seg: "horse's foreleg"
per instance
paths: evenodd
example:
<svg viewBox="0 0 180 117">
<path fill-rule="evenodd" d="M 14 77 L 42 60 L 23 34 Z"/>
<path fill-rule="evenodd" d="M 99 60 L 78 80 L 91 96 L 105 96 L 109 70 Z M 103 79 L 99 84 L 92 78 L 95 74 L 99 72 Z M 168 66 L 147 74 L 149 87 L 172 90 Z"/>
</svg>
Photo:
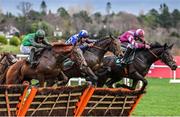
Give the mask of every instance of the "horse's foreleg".
<svg viewBox="0 0 180 117">
<path fill-rule="evenodd" d="M 100 78 L 97 80 L 97 87 L 103 87 L 106 82 L 107 78 L 106 76 L 102 77 L 98 77 Z"/>
<path fill-rule="evenodd" d="M 133 86 L 129 89 L 134 90 L 135 90 L 138 83 L 138 80 L 131 78 L 133 80 L 132 85 Z"/>
<path fill-rule="evenodd" d="M 107 87 L 112 88 L 113 83 L 117 82 L 115 81 L 117 80 L 112 79 L 110 80 L 106 83 L 106 85 Z"/>
<path fill-rule="evenodd" d="M 40 86 L 40 87 L 44 87 L 45 79 L 44 80 L 44 75 L 40 74 L 39 74 L 37 78 L 38 78 Z"/>
<path fill-rule="evenodd" d="M 145 91 L 144 90 L 146 87 L 148 83 L 146 79 L 140 74 L 137 72 L 133 72 L 135 73 L 131 74 L 131 79 L 135 79 L 133 81 L 133 86 L 131 87 L 135 89 L 137 85 L 138 81 L 142 81 L 143 83 L 143 87 L 142 85 L 141 91 Z"/>
<path fill-rule="evenodd" d="M 64 73 L 61 69 L 60 72 L 60 73 L 58 77 L 58 86 L 66 85 L 68 83 L 69 79 Z M 59 83 L 59 81 L 60 81 L 60 82 Z"/>
<path fill-rule="evenodd" d="M 63 79 L 64 82 L 68 82 L 68 77 L 66 76 L 62 70 L 60 70 L 60 74 L 62 75 Z"/>
<path fill-rule="evenodd" d="M 119 87 L 126 88 L 131 90 L 135 90 L 133 88 L 125 84 L 116 84 L 116 87 L 119 88 Z"/>
</svg>

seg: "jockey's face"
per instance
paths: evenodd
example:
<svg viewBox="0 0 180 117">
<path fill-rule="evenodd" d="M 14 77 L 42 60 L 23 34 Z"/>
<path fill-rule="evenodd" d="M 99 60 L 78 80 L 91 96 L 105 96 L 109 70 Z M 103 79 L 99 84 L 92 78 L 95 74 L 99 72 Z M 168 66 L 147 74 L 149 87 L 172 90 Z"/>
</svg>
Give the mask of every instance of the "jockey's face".
<svg viewBox="0 0 180 117">
<path fill-rule="evenodd" d="M 82 38 L 81 40 L 82 44 L 84 42 L 86 42 L 87 38 Z"/>
<path fill-rule="evenodd" d="M 138 36 L 134 36 L 135 41 L 136 40 L 139 40 L 139 37 Z"/>
<path fill-rule="evenodd" d="M 44 38 L 42 37 L 38 37 L 37 42 L 38 43 L 42 43 L 42 42 Z"/>
</svg>

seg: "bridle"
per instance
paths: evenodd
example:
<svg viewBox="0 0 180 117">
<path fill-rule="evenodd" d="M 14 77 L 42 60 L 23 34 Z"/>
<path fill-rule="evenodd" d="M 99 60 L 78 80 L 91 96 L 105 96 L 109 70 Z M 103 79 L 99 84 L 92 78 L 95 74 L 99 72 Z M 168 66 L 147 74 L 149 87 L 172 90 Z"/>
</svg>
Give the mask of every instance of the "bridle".
<svg viewBox="0 0 180 117">
<path fill-rule="evenodd" d="M 148 49 L 149 52 L 157 59 L 162 59 L 162 57 L 164 53 L 164 51 L 162 52 L 160 56 L 159 56 L 152 51 L 153 50 Z M 159 51 L 158 50 L 158 52 L 159 52 Z"/>
</svg>

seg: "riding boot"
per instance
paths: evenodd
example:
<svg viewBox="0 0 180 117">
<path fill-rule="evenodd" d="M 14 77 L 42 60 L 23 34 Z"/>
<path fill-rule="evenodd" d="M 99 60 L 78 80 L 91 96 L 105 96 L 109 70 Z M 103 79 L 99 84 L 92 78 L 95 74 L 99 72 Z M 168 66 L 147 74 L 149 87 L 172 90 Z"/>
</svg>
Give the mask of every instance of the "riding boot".
<svg viewBox="0 0 180 117">
<path fill-rule="evenodd" d="M 125 52 L 124 56 L 121 60 L 122 65 L 123 64 L 127 64 L 126 61 L 126 60 L 129 56 L 132 51 L 132 49 L 131 48 L 127 48 L 126 52 Z"/>
<path fill-rule="evenodd" d="M 30 66 L 33 67 L 36 63 L 34 60 L 35 52 L 35 48 L 32 48 L 30 54 L 29 63 L 30 61 Z"/>
</svg>

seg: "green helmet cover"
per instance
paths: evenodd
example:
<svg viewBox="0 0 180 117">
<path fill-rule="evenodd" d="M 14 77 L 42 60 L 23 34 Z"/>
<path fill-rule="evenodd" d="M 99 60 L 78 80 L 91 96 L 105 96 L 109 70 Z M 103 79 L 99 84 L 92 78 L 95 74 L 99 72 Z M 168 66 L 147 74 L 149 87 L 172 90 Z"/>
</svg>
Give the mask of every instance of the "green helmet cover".
<svg viewBox="0 0 180 117">
<path fill-rule="evenodd" d="M 41 38 L 45 37 L 45 31 L 41 29 L 40 29 L 36 31 L 35 35 L 38 37 L 43 37 Z"/>
</svg>

